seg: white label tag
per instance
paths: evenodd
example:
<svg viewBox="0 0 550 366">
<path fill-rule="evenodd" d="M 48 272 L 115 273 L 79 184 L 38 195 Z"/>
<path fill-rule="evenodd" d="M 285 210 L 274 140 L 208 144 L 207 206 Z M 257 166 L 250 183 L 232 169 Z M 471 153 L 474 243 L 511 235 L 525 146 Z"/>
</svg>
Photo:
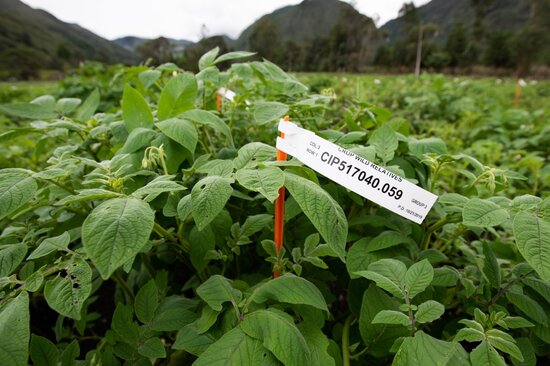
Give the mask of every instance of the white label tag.
<svg viewBox="0 0 550 366">
<path fill-rule="evenodd" d="M 276 148 L 293 156 L 309 167 L 350 190 L 416 223 L 421 224 L 438 197 L 401 177 L 351 152 L 316 135 L 312 132 L 301 128 L 293 123 L 281 120 L 279 124 L 279 131 L 285 134 L 285 138 L 277 137 Z"/>
</svg>

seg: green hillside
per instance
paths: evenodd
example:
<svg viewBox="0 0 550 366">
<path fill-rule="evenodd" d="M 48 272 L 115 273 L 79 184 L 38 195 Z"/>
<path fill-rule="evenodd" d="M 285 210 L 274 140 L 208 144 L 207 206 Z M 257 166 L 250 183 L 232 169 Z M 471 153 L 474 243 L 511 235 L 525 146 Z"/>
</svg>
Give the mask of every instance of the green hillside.
<svg viewBox="0 0 550 366">
<path fill-rule="evenodd" d="M 447 39 L 452 27 L 454 23 L 462 22 L 468 30 L 473 28 L 475 20 L 475 11 L 471 4 L 471 0 L 433 0 L 422 6 L 417 8 L 417 13 L 423 23 L 433 23 L 438 25 L 438 31 L 434 38 L 442 45 Z M 496 0 L 486 9 L 485 25 L 488 29 L 512 31 L 522 28 L 526 24 L 530 17 L 530 0 Z M 404 17 L 400 17 L 385 24 L 382 29 L 388 32 L 388 36 L 392 41 L 405 35 L 405 21 Z"/>
<path fill-rule="evenodd" d="M 358 69 L 360 64 L 372 58 L 374 54 L 377 30 L 372 19 L 360 13 L 349 4 L 336 0 L 305 0 L 298 5 L 285 7 L 263 16 L 246 29 L 242 33 L 232 46 L 236 49 L 244 49 L 258 52 L 262 56 L 282 65 L 289 69 L 302 70 L 316 70 L 333 71 L 342 70 L 353 71 Z"/>
<path fill-rule="evenodd" d="M 149 38 L 144 38 L 132 36 L 128 36 L 124 37 L 118 38 L 111 41 L 133 52 L 137 51 L 139 46 L 149 41 L 154 40 Z M 186 48 L 192 46 L 194 42 L 187 40 L 181 40 L 177 39 L 167 38 L 172 46 L 172 48 L 175 53 L 183 51 Z"/>
<path fill-rule="evenodd" d="M 134 63 L 138 60 L 135 54 L 75 24 L 70 24 L 60 21 L 52 15 L 42 10 L 32 8 L 17 0 L 0 0 L 0 79 L 11 78 L 27 78 L 35 76 L 40 69 L 60 69 L 66 66 L 74 65 L 83 60 L 95 60 L 110 63 L 122 63 L 129 64 Z"/>
</svg>

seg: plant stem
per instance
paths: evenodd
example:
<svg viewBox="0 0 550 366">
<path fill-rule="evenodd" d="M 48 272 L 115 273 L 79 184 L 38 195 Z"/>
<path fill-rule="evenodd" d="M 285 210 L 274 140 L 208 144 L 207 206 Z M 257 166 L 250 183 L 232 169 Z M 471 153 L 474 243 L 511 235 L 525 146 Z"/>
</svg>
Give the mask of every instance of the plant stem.
<svg viewBox="0 0 550 366">
<path fill-rule="evenodd" d="M 164 238 L 168 239 L 169 241 L 176 242 L 177 244 L 178 240 L 177 237 L 164 228 L 159 224 L 155 222 L 154 225 L 154 231 L 159 235 Z"/>
<path fill-rule="evenodd" d="M 350 314 L 346 319 L 344 324 L 342 338 L 342 354 L 343 366 L 350 366 L 350 362 L 351 358 L 350 359 L 349 344 L 349 336 L 351 324 L 353 317 L 354 316 Z"/>
<path fill-rule="evenodd" d="M 122 289 L 124 293 L 125 293 L 132 303 L 134 302 L 135 298 L 132 292 L 123 278 L 116 272 L 114 272 L 112 277 Z"/>
<path fill-rule="evenodd" d="M 412 311 L 411 304 L 409 297 L 408 292 L 405 291 L 403 292 L 405 301 L 408 306 L 408 310 L 409 318 L 411 322 L 411 337 L 414 336 L 415 330 L 415 319 Z"/>
<path fill-rule="evenodd" d="M 501 297 L 514 285 L 519 282 L 523 279 L 530 275 L 533 271 L 534 270 L 532 270 L 525 274 L 520 276 L 509 283 L 505 286 L 501 288 L 498 292 L 491 300 L 488 304 L 488 307 L 495 304 L 497 300 Z"/>
<path fill-rule="evenodd" d="M 424 250 L 428 249 L 430 241 L 431 236 L 434 232 L 438 230 L 446 224 L 449 223 L 448 218 L 447 216 L 444 216 L 427 230 L 422 239 L 422 249 Z"/>
</svg>

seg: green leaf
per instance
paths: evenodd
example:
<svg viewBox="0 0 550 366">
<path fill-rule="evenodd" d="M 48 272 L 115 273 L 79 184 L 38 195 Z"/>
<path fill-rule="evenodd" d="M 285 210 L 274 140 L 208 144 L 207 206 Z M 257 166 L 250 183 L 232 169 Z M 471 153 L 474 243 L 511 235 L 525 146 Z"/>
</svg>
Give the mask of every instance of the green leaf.
<svg viewBox="0 0 550 366">
<path fill-rule="evenodd" d="M 193 322 L 197 319 L 197 315 L 193 311 L 196 306 L 196 301 L 187 299 L 181 296 L 171 296 L 162 300 L 155 313 L 155 315 L 151 323 L 151 329 L 158 331 L 176 331 Z"/>
<path fill-rule="evenodd" d="M 517 360 L 512 357 L 512 362 L 514 366 L 536 366 L 537 362 L 537 356 L 534 349 L 533 345 L 529 339 L 529 338 L 524 337 L 516 339 L 517 344 L 522 354 L 524 361 L 522 362 Z"/>
<path fill-rule="evenodd" d="M 31 254 L 26 260 L 31 260 L 43 257 L 55 251 L 60 250 L 62 251 L 67 249 L 70 242 L 70 236 L 68 232 L 64 232 L 64 233 L 58 236 L 44 239 L 41 243 Z"/>
<path fill-rule="evenodd" d="M 377 314 L 372 321 L 372 324 L 390 324 L 408 326 L 410 325 L 410 320 L 408 316 L 401 312 L 392 310 L 382 310 Z"/>
<path fill-rule="evenodd" d="M 227 124 L 221 119 L 217 116 L 211 112 L 203 110 L 195 109 L 184 112 L 181 117 L 192 121 L 198 124 L 205 125 L 210 127 L 218 131 L 227 137 L 232 140 L 231 130 Z"/>
<path fill-rule="evenodd" d="M 132 193 L 132 196 L 139 198 L 146 202 L 150 202 L 163 193 L 170 192 L 174 192 L 179 191 L 187 189 L 172 180 L 176 177 L 173 175 L 164 175 L 156 178 L 143 187 L 138 189 Z"/>
<path fill-rule="evenodd" d="M 137 76 L 143 85 L 145 89 L 147 89 L 151 86 L 159 79 L 162 74 L 161 71 L 157 70 L 147 70 L 142 72 Z"/>
<path fill-rule="evenodd" d="M 192 73 L 184 72 L 169 80 L 163 89 L 160 96 L 157 116 L 160 121 L 177 116 L 182 113 L 193 108 L 195 100 L 197 96 L 198 89 L 197 82 L 194 75 Z"/>
<path fill-rule="evenodd" d="M 279 196 L 279 189 L 284 185 L 284 174 L 279 168 L 271 167 L 266 167 L 259 169 L 241 169 L 237 171 L 236 178 L 239 183 L 248 190 L 261 193 L 265 198 L 272 202 Z"/>
<path fill-rule="evenodd" d="M 75 116 L 76 119 L 82 121 L 86 121 L 90 119 L 94 114 L 98 107 L 100 103 L 100 94 L 98 90 L 94 89 L 89 95 L 84 102 L 78 109 Z"/>
<path fill-rule="evenodd" d="M 114 192 L 103 189 L 97 188 L 91 189 L 86 189 L 79 191 L 77 195 L 70 195 L 55 203 L 56 206 L 60 206 L 67 205 L 73 203 L 103 199 L 107 199 L 119 197 L 124 196 L 120 193 Z"/>
<path fill-rule="evenodd" d="M 550 222 L 539 217 L 535 213 L 520 212 L 515 217 L 513 225 L 513 230 L 517 245 L 520 252 L 525 259 L 533 268 L 543 280 L 550 281 Z"/>
<path fill-rule="evenodd" d="M 405 286 L 411 299 L 417 295 L 425 290 L 430 284 L 432 282 L 434 273 L 431 265 L 427 259 L 421 261 L 412 265 L 407 271 L 405 278 Z"/>
<path fill-rule="evenodd" d="M 154 213 L 148 205 L 142 201 L 134 198 L 115 198 L 98 205 L 85 220 L 82 227 L 82 238 L 84 249 L 95 265 L 103 279 L 108 279 L 115 270 L 131 259 L 141 250 L 148 240 L 154 224 Z"/>
<path fill-rule="evenodd" d="M 0 364 L 14 366 L 28 366 L 30 327 L 29 304 L 29 297 L 27 292 L 23 292 L 12 300 L 0 307 L 0 337 L 1 341 L 0 354 Z"/>
<path fill-rule="evenodd" d="M 250 57 L 256 54 L 255 52 L 239 51 L 233 51 L 235 52 L 230 52 L 220 56 L 216 58 L 213 64 L 221 63 L 222 62 L 241 58 L 245 58 Z"/>
<path fill-rule="evenodd" d="M 53 108 L 32 103 L 17 103 L 15 104 L 8 104 L 0 105 L 0 111 L 10 115 L 22 118 L 30 119 L 35 120 L 45 120 L 52 119 L 58 117 L 57 113 L 55 112 Z"/>
<path fill-rule="evenodd" d="M 44 276 L 41 270 L 38 270 L 26 278 L 25 279 L 24 290 L 28 291 L 29 292 L 35 292 L 39 290 L 44 280 Z"/>
<path fill-rule="evenodd" d="M 508 316 L 498 322 L 498 324 L 507 329 L 509 328 L 514 329 L 519 328 L 534 327 L 535 325 L 522 317 L 516 316 Z"/>
<path fill-rule="evenodd" d="M 385 310 L 398 310 L 399 303 L 393 299 L 380 289 L 374 285 L 370 285 L 363 295 L 359 318 L 359 328 L 363 341 L 369 348 L 370 354 L 378 358 L 388 355 L 392 345 L 397 338 L 406 336 L 410 333 L 406 328 L 400 325 L 391 325 L 373 324 L 372 321 L 379 312 Z"/>
<path fill-rule="evenodd" d="M 189 120 L 175 118 L 171 118 L 158 123 L 156 125 L 164 134 L 181 145 L 189 151 L 189 152 L 194 153 L 198 139 L 198 135 L 196 127 Z"/>
<path fill-rule="evenodd" d="M 273 216 L 268 214 L 259 214 L 257 215 L 248 216 L 245 222 L 240 229 L 240 234 L 244 236 L 249 236 L 254 234 L 261 230 L 266 228 L 273 220 Z"/>
<path fill-rule="evenodd" d="M 439 340 L 428 335 L 419 330 L 414 337 L 408 337 L 404 340 L 394 358 L 392 366 L 417 366 L 421 365 L 448 366 L 469 366 L 468 355 L 459 343 L 451 342 L 447 342 Z M 475 363 L 472 365 L 485 365 Z"/>
<path fill-rule="evenodd" d="M 189 256 L 192 264 L 199 273 L 203 271 L 209 263 L 209 259 L 206 258 L 206 254 L 211 250 L 215 250 L 215 244 L 216 240 L 215 235 L 210 225 L 205 226 L 201 231 L 197 227 L 193 227 L 189 235 Z"/>
<path fill-rule="evenodd" d="M 329 341 L 327 337 L 321 329 L 311 323 L 306 322 L 298 325 L 298 328 L 305 339 L 310 350 L 311 364 L 312 365 L 335 366 L 335 359 L 328 353 Z"/>
<path fill-rule="evenodd" d="M 369 265 L 369 270 L 356 272 L 357 275 L 364 277 L 373 281 L 381 288 L 400 298 L 403 298 L 403 288 L 407 271 L 405 264 L 400 261 L 394 259 L 390 259 L 382 259 Z"/>
<path fill-rule="evenodd" d="M 270 280 L 259 286 L 250 297 L 249 301 L 253 301 L 257 303 L 262 303 L 268 300 L 273 300 L 286 303 L 309 305 L 321 310 L 328 311 L 325 299 L 319 290 L 315 285 L 303 278 L 290 274 L 286 274 L 275 279 Z"/>
<path fill-rule="evenodd" d="M 81 320 L 81 311 L 85 301 L 91 293 L 92 287 L 92 271 L 89 265 L 84 260 L 76 260 L 65 267 L 66 275 L 59 274 L 52 280 L 46 282 L 44 290 L 44 295 L 49 306 L 60 314 L 77 320 Z"/>
<path fill-rule="evenodd" d="M 220 50 L 219 47 L 215 47 L 200 57 L 198 64 L 199 68 L 201 71 L 213 65 L 214 65 L 216 58 L 218 55 Z"/>
<path fill-rule="evenodd" d="M 477 329 L 469 328 L 463 328 L 459 330 L 454 338 L 454 341 L 459 342 L 465 340 L 469 342 L 477 342 L 481 341 L 485 339 L 485 335 L 484 332 Z"/>
<path fill-rule="evenodd" d="M 418 305 L 418 309 L 415 314 L 415 318 L 418 323 L 428 323 L 440 318 L 444 314 L 445 310 L 444 305 L 436 301 L 432 300 L 429 300 L 425 302 Z"/>
<path fill-rule="evenodd" d="M 191 202 L 191 194 L 189 194 L 185 196 L 178 202 L 177 208 L 178 218 L 181 220 L 186 220 L 188 216 L 192 213 L 193 209 Z"/>
<path fill-rule="evenodd" d="M 201 316 L 194 322 L 196 329 L 199 334 L 202 334 L 208 331 L 216 322 L 220 313 L 220 312 L 214 310 L 209 306 L 204 306 L 201 312 Z"/>
<path fill-rule="evenodd" d="M 345 251 L 348 228 L 348 223 L 343 211 L 339 204 L 324 190 L 313 182 L 299 176 L 292 174 L 285 174 L 285 184 L 288 190 L 305 214 L 310 220 L 333 251 L 345 262 Z"/>
<path fill-rule="evenodd" d="M 0 277 L 6 277 L 16 270 L 25 257 L 27 250 L 27 246 L 23 242 L 18 244 L 14 244 L 0 245 Z"/>
<path fill-rule="evenodd" d="M 4 169 L 0 171 L 0 220 L 24 205 L 33 198 L 35 193 L 37 190 L 37 184 L 27 171 L 20 169 Z"/>
<path fill-rule="evenodd" d="M 310 353 L 306 341 L 287 314 L 271 309 L 266 310 L 258 310 L 246 315 L 240 325 L 241 329 L 249 336 L 262 341 L 264 347 L 271 351 L 279 361 L 280 361 L 286 366 L 299 366 L 310 365 Z"/>
<path fill-rule="evenodd" d="M 172 347 L 174 349 L 183 350 L 198 357 L 212 344 L 217 341 L 215 337 L 208 333 L 202 333 L 202 334 L 198 332 L 195 324 L 189 324 L 179 330 L 177 334 L 176 339 Z"/>
<path fill-rule="evenodd" d="M 213 310 L 220 311 L 223 309 L 222 303 L 231 302 L 236 308 L 242 296 L 242 292 L 232 286 L 232 281 L 220 275 L 213 275 L 196 289 L 197 293 Z"/>
<path fill-rule="evenodd" d="M 133 308 L 130 304 L 125 306 L 123 303 L 119 302 L 116 307 L 115 311 L 112 318 L 111 327 L 120 338 L 126 343 L 133 346 L 137 343 L 139 336 L 139 328 L 137 324 L 133 320 Z"/>
<path fill-rule="evenodd" d="M 424 154 L 430 153 L 434 153 L 440 155 L 447 154 L 447 147 L 444 141 L 438 138 L 431 137 L 418 140 L 416 139 L 411 139 L 408 143 L 410 153 L 417 157 L 417 158 L 421 160 L 424 158 Z"/>
<path fill-rule="evenodd" d="M 135 307 L 135 313 L 137 317 L 142 323 L 146 324 L 150 322 L 153 318 L 155 314 L 158 304 L 159 298 L 159 292 L 154 279 L 151 279 L 139 290 L 135 298 L 134 309 Z"/>
<path fill-rule="evenodd" d="M 528 286 L 534 290 L 538 293 L 549 303 L 550 303 L 550 284 L 549 282 L 538 279 L 531 277 L 527 277 L 522 280 L 524 284 Z"/>
<path fill-rule="evenodd" d="M 239 327 L 237 327 L 224 334 L 221 338 L 208 347 L 193 364 L 193 366 L 255 366 L 259 365 L 266 366 L 277 366 L 278 362 L 268 350 L 264 347 L 260 341 L 253 338 L 244 333 Z M 205 340 L 203 336 L 199 345 L 194 344 L 190 342 L 187 342 L 186 348 L 190 347 L 196 351 L 201 349 Z M 184 347 L 181 341 L 178 346 Z"/>
<path fill-rule="evenodd" d="M 371 252 L 366 252 L 371 238 L 367 237 L 364 237 L 354 243 L 348 251 L 346 264 L 348 272 L 352 279 L 358 278 L 357 272 L 367 270 L 369 265 L 381 259 L 403 255 L 407 256 L 408 252 L 403 246 L 397 246 L 382 250 Z"/>
<path fill-rule="evenodd" d="M 398 147 L 398 141 L 397 136 L 394 130 L 385 123 L 383 126 L 374 131 L 369 139 L 369 144 L 375 147 L 376 151 L 376 154 L 383 162 L 385 164 L 394 158 L 395 151 Z"/>
<path fill-rule="evenodd" d="M 493 347 L 484 340 L 470 353 L 470 358 L 472 365 L 495 366 L 505 366 L 506 364 L 504 360 Z"/>
<path fill-rule="evenodd" d="M 216 176 L 209 176 L 196 183 L 191 192 L 191 201 L 193 217 L 199 230 L 201 230 L 209 224 L 221 211 L 231 196 L 233 189 L 231 186 L 233 179 Z"/>
<path fill-rule="evenodd" d="M 508 292 L 506 295 L 507 299 L 521 311 L 531 319 L 540 324 L 546 327 L 548 326 L 548 318 L 546 313 L 541 305 L 531 298 L 524 294 L 520 294 L 512 292 Z"/>
<path fill-rule="evenodd" d="M 30 356 L 33 362 L 33 366 L 58 366 L 59 355 L 58 351 L 55 345 L 46 338 L 33 334 L 31 338 L 30 347 Z"/>
<path fill-rule="evenodd" d="M 150 110 L 148 103 L 140 93 L 129 85 L 125 85 L 122 100 L 122 114 L 127 132 L 130 132 L 138 127 L 149 128 L 153 128 L 153 116 Z"/>
<path fill-rule="evenodd" d="M 483 247 L 484 261 L 483 272 L 489 281 L 490 284 L 495 288 L 500 288 L 501 282 L 499 265 L 496 256 L 488 242 L 483 242 Z"/>
<path fill-rule="evenodd" d="M 153 359 L 154 358 L 166 358 L 166 351 L 163 343 L 161 339 L 157 337 L 153 337 L 146 340 L 143 344 L 139 346 L 138 351 L 139 354 L 145 357 Z"/>
<path fill-rule="evenodd" d="M 122 148 L 116 152 L 119 154 L 130 154 L 148 146 L 153 139 L 158 133 L 149 128 L 137 127 L 131 131 Z"/>
<path fill-rule="evenodd" d="M 447 266 L 436 268 L 434 270 L 434 277 L 431 284 L 432 286 L 449 287 L 454 287 L 460 277 L 459 272 L 454 268 Z"/>
<path fill-rule="evenodd" d="M 158 147 L 163 146 L 165 154 L 165 160 L 167 169 L 169 174 L 177 174 L 180 169 L 180 165 L 186 158 L 191 158 L 188 151 L 183 147 L 179 144 L 174 141 L 163 134 L 160 134 L 154 141 L 153 139 L 152 145 Z"/>
<path fill-rule="evenodd" d="M 254 118 L 257 125 L 263 125 L 270 122 L 276 121 L 288 113 L 289 107 L 285 104 L 277 102 L 265 102 L 256 104 L 254 112 Z"/>
<path fill-rule="evenodd" d="M 366 248 L 366 252 L 372 252 L 388 248 L 399 245 L 404 243 L 413 245 L 417 244 L 413 240 L 402 233 L 395 231 L 385 231 L 369 241 L 368 245 Z"/>
<path fill-rule="evenodd" d="M 62 351 L 61 356 L 61 365 L 64 366 L 76 366 L 77 364 L 76 360 L 80 354 L 80 347 L 77 340 L 74 340 Z"/>
<path fill-rule="evenodd" d="M 237 157 L 233 161 L 234 168 L 238 170 L 247 167 L 253 167 L 259 163 L 275 159 L 276 155 L 276 150 L 273 146 L 267 145 L 263 143 L 258 142 L 254 142 L 245 145 L 239 149 Z"/>
<path fill-rule="evenodd" d="M 463 223 L 468 226 L 479 227 L 490 227 L 499 225 L 509 219 L 509 214 L 507 210 L 501 207 L 492 201 L 475 198 L 471 198 L 464 206 L 463 211 Z"/>
<path fill-rule="evenodd" d="M 216 159 L 207 162 L 196 169 L 196 173 L 206 174 L 209 176 L 215 175 L 225 177 L 231 176 L 233 172 L 233 164 L 231 160 Z"/>
<path fill-rule="evenodd" d="M 517 360 L 523 361 L 523 357 L 520 350 L 517 346 L 514 339 L 508 334 L 500 330 L 496 329 L 491 329 L 487 331 L 487 338 L 489 343 L 497 349 L 503 352 L 508 354 Z"/>
<path fill-rule="evenodd" d="M 77 98 L 62 98 L 57 101 L 56 106 L 56 110 L 62 114 L 65 115 L 69 114 L 77 108 L 81 103 L 81 99 Z"/>
</svg>

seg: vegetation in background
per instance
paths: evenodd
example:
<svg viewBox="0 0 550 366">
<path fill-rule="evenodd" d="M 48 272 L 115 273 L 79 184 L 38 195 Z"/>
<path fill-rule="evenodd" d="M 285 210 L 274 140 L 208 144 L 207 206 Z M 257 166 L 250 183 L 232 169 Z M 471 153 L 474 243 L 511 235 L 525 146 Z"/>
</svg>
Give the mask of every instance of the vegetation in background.
<svg viewBox="0 0 550 366">
<path fill-rule="evenodd" d="M 265 57 L 288 71 L 323 71 L 356 72 L 366 70 L 374 66 L 381 70 L 407 72 L 414 70 L 417 56 L 421 56 L 419 66 L 437 71 L 469 73 L 477 66 L 487 66 L 489 71 L 500 70 L 509 74 L 514 70 L 521 75 L 527 75 L 533 68 L 537 75 L 547 75 L 550 63 L 549 28 L 550 9 L 547 0 L 433 0 L 417 9 L 412 2 L 404 4 L 397 18 L 378 28 L 370 18 L 360 13 L 349 4 L 338 0 L 306 0 L 297 5 L 285 7 L 264 16 L 244 30 L 236 40 L 221 35 L 208 36 L 203 32 L 203 39 L 197 43 L 166 38 L 146 39 L 135 37 L 125 37 L 109 42 L 80 27 L 61 22 L 43 11 L 32 9 L 17 0 L 0 0 L 0 79 L 34 79 L 42 77 L 40 70 L 47 69 L 66 71 L 85 60 L 94 60 L 109 63 L 119 62 L 129 64 L 141 60 L 155 66 L 171 61 L 185 69 L 197 71 L 197 60 L 212 47 L 220 47 L 221 51 L 246 50 L 257 52 L 258 61 Z"/>
<path fill-rule="evenodd" d="M 354 76 L 303 75 L 299 81 L 269 61 L 234 63 L 225 71 L 218 70 L 218 64 L 251 55 L 245 52 L 223 54 L 214 48 L 199 59 L 196 74 L 166 63 L 158 67 L 111 67 L 89 64 L 51 93 L 26 102 L 2 104 L 0 110 L 11 116 L 0 132 L 0 312 L 0 364 L 19 365 L 290 365 L 534 365 L 548 362 L 550 287 L 550 201 L 548 81 L 527 85 L 519 105 L 512 105 L 513 83 L 496 80 L 451 79 L 439 76 L 375 78 Z M 279 118 L 287 114 L 296 123 L 440 196 L 423 225 L 414 224 L 336 185 L 295 160 L 276 162 L 274 145 Z M 288 190 L 285 215 L 285 249 L 276 255 L 273 240 L 273 202 L 283 184 Z M 235 91 L 236 98 L 216 109 L 216 92 L 221 86 Z M 273 280 L 274 266 L 283 274 Z"/>
</svg>

